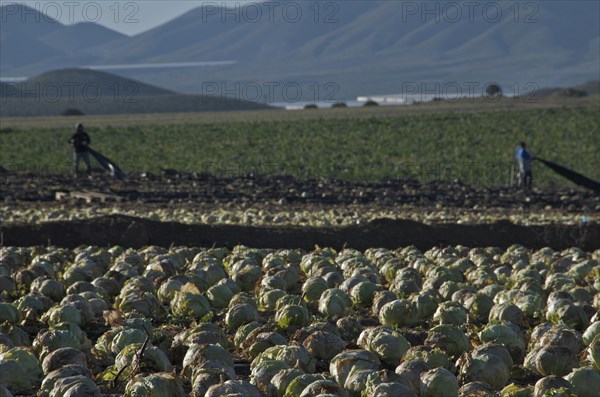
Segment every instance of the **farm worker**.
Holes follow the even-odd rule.
[[[72,146],[74,151],[74,165],[73,174],[75,178],[78,172],[80,160],[81,162],[82,158],[87,167],[86,173],[91,171],[91,166],[89,156],[88,147],[91,142],[89,135],[85,131],[83,126],[81,123],[77,123],[75,127],[75,132],[70,139],[69,142]]]
[[[515,156],[518,163],[519,169],[519,183],[521,187],[525,190],[530,190],[532,182],[532,161],[534,157],[527,151],[525,142],[521,142],[516,151]]]

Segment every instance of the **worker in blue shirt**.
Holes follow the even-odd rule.
[[[518,163],[519,169],[519,185],[525,190],[531,190],[532,180],[532,161],[534,157],[527,151],[525,142],[521,142],[516,150],[515,157]]]

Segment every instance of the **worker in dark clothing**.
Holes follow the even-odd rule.
[[[78,174],[80,161],[83,160],[87,167],[86,171],[88,174],[91,170],[91,166],[89,156],[88,147],[91,142],[89,135],[85,131],[83,126],[81,123],[77,123],[75,128],[76,130],[69,142],[72,146],[74,151],[74,165],[73,174],[75,178]]]

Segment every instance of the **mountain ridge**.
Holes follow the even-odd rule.
[[[255,24],[247,20],[223,19],[218,9],[209,14],[206,8],[199,7],[163,24],[131,37],[107,33],[95,42],[77,35],[67,35],[75,40],[54,53],[57,44],[69,29],[83,29],[74,25],[60,28],[51,23],[38,29],[54,30],[43,40],[32,32],[23,37],[35,51],[16,56],[17,50],[4,41],[2,51],[14,54],[0,64],[1,71],[21,75],[34,74],[45,70],[75,66],[232,60],[238,63],[225,67],[183,68],[175,74],[172,70],[121,70],[121,75],[159,84],[183,92],[201,94],[206,82],[229,82],[244,81],[260,83],[270,81],[297,82],[304,87],[332,82],[340,86],[341,99],[370,93],[396,92],[407,82],[437,81],[441,84],[474,80],[481,82],[497,81],[504,85],[533,82],[540,86],[567,86],[596,78],[600,65],[600,30],[598,18],[600,3],[550,2],[536,3],[535,23],[525,23],[533,14],[521,5],[520,14],[510,13],[511,1],[488,2],[504,7],[504,17],[494,24],[484,15],[476,14],[472,21],[464,19],[455,24],[442,17],[441,21],[407,13],[402,3],[387,1],[359,1],[327,3],[336,4],[337,23],[323,23],[328,16],[323,8],[316,24],[310,4],[291,2],[303,6],[304,17],[294,24],[276,11],[272,22],[265,16]],[[2,28],[15,38],[13,24]],[[32,59],[33,53],[38,54],[40,59]],[[21,66],[13,59],[23,59]]]
[[[83,59],[94,62],[101,58],[94,55],[93,49],[99,46],[127,36],[98,24],[90,22],[82,22],[69,25],[65,25],[34,8],[14,3],[0,7],[0,21],[0,70],[19,70],[28,65],[33,74],[68,66],[81,66]]]
[[[186,95],[128,78],[104,72],[87,69],[62,69],[43,73],[16,84],[0,83],[0,117],[24,117],[60,115],[72,109],[87,115],[112,114],[175,113],[188,112],[273,109],[268,105],[244,100],[240,98],[229,98],[214,96]]]

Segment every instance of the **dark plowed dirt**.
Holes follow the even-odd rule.
[[[242,207],[256,203],[284,203],[289,206],[337,208],[348,204],[364,208],[395,208],[405,205],[417,211],[429,208],[492,208],[546,211],[553,209],[566,213],[596,213],[600,211],[600,196],[583,190],[537,191],[527,195],[515,189],[503,188],[491,189],[464,185],[458,182],[440,182],[424,184],[408,180],[396,180],[377,183],[360,183],[330,180],[300,181],[286,176],[221,178],[212,175],[184,174],[165,170],[161,175],[130,175],[125,183],[116,183],[104,175],[82,178],[76,183],[68,175],[8,173],[2,174],[0,198],[15,208],[46,206],[55,201],[55,191],[90,191],[106,193],[123,197],[125,206],[143,208],[225,205]],[[201,246],[243,244],[256,247],[296,247],[310,249],[316,245],[337,247],[350,246],[361,250],[370,247],[396,247],[413,244],[425,249],[435,245],[460,244],[471,246],[493,245],[505,247],[516,242],[531,247],[551,246],[556,249],[575,246],[588,250],[600,249],[600,225],[593,223],[578,225],[519,226],[506,222],[476,225],[445,224],[427,225],[410,221],[377,220],[367,224],[336,228],[278,227],[261,227],[218,225],[188,225],[117,216],[80,221],[47,223],[39,225],[3,225],[2,232],[3,244],[28,246],[49,243],[66,247],[88,244],[105,245],[114,244],[135,247],[151,244],[167,246],[171,244]],[[75,202],[64,202],[67,207],[82,205]]]
[[[519,226],[505,221],[487,225],[468,225],[448,224],[432,226],[406,220],[377,220],[364,225],[333,228],[281,227],[260,227],[217,225],[187,225],[176,223],[159,222],[122,216],[111,216],[87,220],[67,222],[51,222],[38,225],[23,225],[2,227],[3,245],[26,246],[51,244],[70,248],[83,244],[92,244],[101,246],[118,245],[137,248],[147,245],[171,246],[171,244],[193,246],[231,246],[241,244],[254,247],[277,248],[296,248],[313,249],[315,245],[339,248],[346,246],[362,250],[371,247],[395,248],[413,244],[424,250],[437,245],[460,244],[468,246],[494,246],[505,247],[517,243],[532,248],[550,247],[560,249],[575,246],[590,251],[600,248],[600,224],[590,224],[575,226],[554,225],[540,226]]]
[[[355,204],[392,206],[401,205],[425,206],[440,205],[451,207],[468,208],[475,206],[503,208],[525,207],[533,209],[551,208],[578,211],[600,211],[600,196],[584,190],[536,191],[527,195],[516,189],[467,186],[459,182],[433,182],[424,184],[411,180],[393,180],[375,183],[362,183],[324,179],[303,181],[284,176],[248,176],[233,178],[222,178],[212,175],[189,173],[183,174],[172,171],[166,171],[159,175],[142,174],[129,176],[125,183],[116,183],[104,175],[82,178],[75,183],[69,175],[59,174],[4,173],[0,182],[0,200],[26,202],[45,202],[54,201],[56,191],[77,191],[86,190],[119,195],[129,202],[144,203],[232,203],[283,202],[293,204]]]

